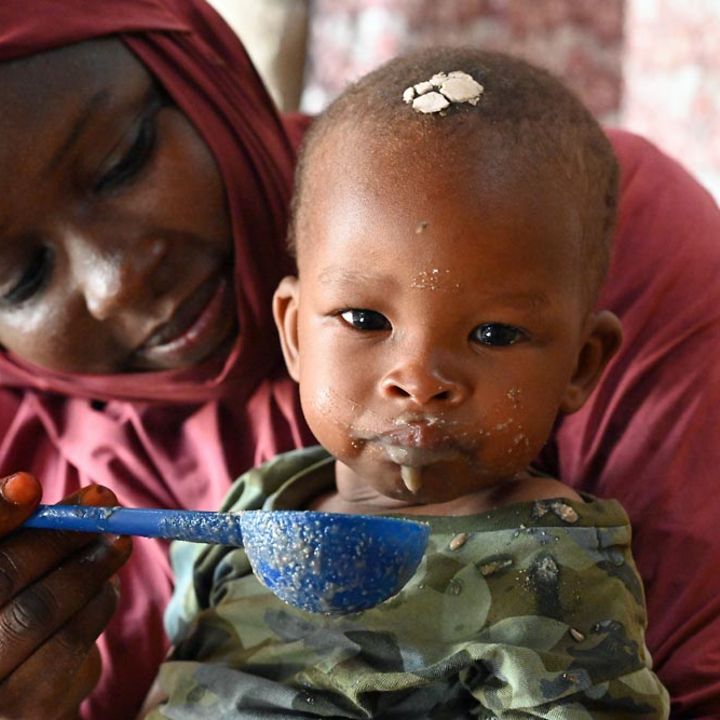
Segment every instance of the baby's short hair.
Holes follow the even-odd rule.
[[[436,47],[421,50],[390,61],[347,88],[312,125],[304,141],[298,164],[289,238],[290,249],[295,252],[298,217],[301,210],[308,165],[320,143],[340,126],[352,127],[390,146],[395,144],[400,148],[414,138],[437,137],[444,147],[460,145],[470,150],[474,142],[482,142],[488,134],[499,135],[505,144],[511,146],[513,162],[520,168],[549,165],[571,182],[573,200],[581,208],[583,267],[588,273],[586,285],[590,300],[594,300],[608,268],[612,233],[615,223],[618,193],[618,165],[609,140],[593,116],[576,96],[550,73],[513,56],[466,47]],[[439,73],[453,71],[465,72],[485,87],[477,103],[452,103],[442,113],[443,117],[413,111],[402,99],[405,90]],[[462,156],[472,163],[472,154],[465,152]]]

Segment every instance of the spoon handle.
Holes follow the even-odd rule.
[[[230,513],[160,509],[138,509],[118,507],[79,506],[71,505],[40,505],[37,511],[25,522],[23,527],[57,530],[144,536],[216,544],[242,546],[243,542],[240,524],[241,513]]]

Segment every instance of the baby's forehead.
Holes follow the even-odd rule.
[[[524,225],[562,226],[564,217],[580,215],[581,205],[577,196],[567,187],[561,187],[563,176],[556,168],[527,165],[506,157],[492,145],[476,147],[473,152],[463,152],[461,145],[440,147],[429,138],[396,137],[386,143],[376,139],[363,143],[354,129],[336,143],[331,136],[326,138],[326,147],[315,153],[308,166],[301,201],[300,215],[313,224],[298,228],[306,234],[333,231],[328,225],[330,218],[352,224],[360,217],[367,223],[381,217],[383,222],[402,222],[413,232],[422,230],[422,224],[432,217],[450,227],[461,226],[468,235],[489,230],[503,234],[513,224],[519,228]],[[430,231],[439,238],[440,229],[435,225]]]
[[[483,238],[500,238],[505,248],[497,265],[498,272],[513,272],[530,250],[569,261],[577,278],[583,266],[583,229],[582,204],[569,187],[554,187],[555,177],[566,177],[550,167],[528,166],[502,151],[502,137],[474,144],[471,152],[463,152],[464,144],[456,140],[442,145],[443,134],[373,135],[372,128],[348,128],[336,136],[326,135],[310,163],[309,175],[296,228],[296,246],[301,266],[314,263],[338,237],[346,238],[343,251],[361,250],[368,236],[386,237],[389,252],[399,236],[426,249],[431,242],[426,272],[435,267],[442,273],[444,252],[466,258],[469,270],[484,263]],[[339,244],[333,244],[333,251],[338,253]],[[393,233],[400,225],[401,235]]]
[[[305,160],[302,182],[308,186],[304,188],[302,201],[317,204],[328,198],[328,186],[343,185],[377,206],[392,206],[393,201],[407,201],[407,187],[412,186],[414,195],[409,199],[420,206],[442,196],[457,201],[459,213],[466,204],[483,204],[488,214],[497,208],[506,209],[546,195],[548,189],[555,189],[554,202],[579,210],[583,201],[576,190],[577,172],[572,183],[568,181],[569,173],[561,157],[540,160],[516,141],[511,142],[506,132],[489,128],[444,127],[441,117],[432,129],[410,123],[395,127],[377,122],[343,123],[331,127],[323,134]]]
[[[521,131],[511,126],[494,126],[490,123],[446,117],[415,120],[411,115],[406,122],[372,117],[344,118],[328,125],[322,134],[314,139],[307,155],[305,174],[321,167],[321,172],[352,172],[359,176],[363,171],[388,175],[426,174],[438,183],[445,177],[460,176],[500,184],[515,176],[536,178],[577,176],[581,169],[577,161],[582,153],[581,147],[541,148],[534,132]]]

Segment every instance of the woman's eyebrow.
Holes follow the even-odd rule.
[[[74,146],[82,135],[86,127],[91,120],[94,114],[107,104],[112,95],[109,89],[103,89],[92,95],[88,101],[83,107],[75,119],[65,139],[53,155],[46,168],[46,172],[50,172],[57,168],[57,167]]]

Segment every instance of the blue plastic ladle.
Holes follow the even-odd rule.
[[[374,607],[397,593],[413,575],[423,556],[429,536],[429,528],[425,524],[401,518],[306,511],[245,511],[236,513],[64,505],[43,505],[25,522],[24,527],[56,530],[133,535],[244,547],[255,575],[276,595],[286,603],[311,613],[346,614]]]

